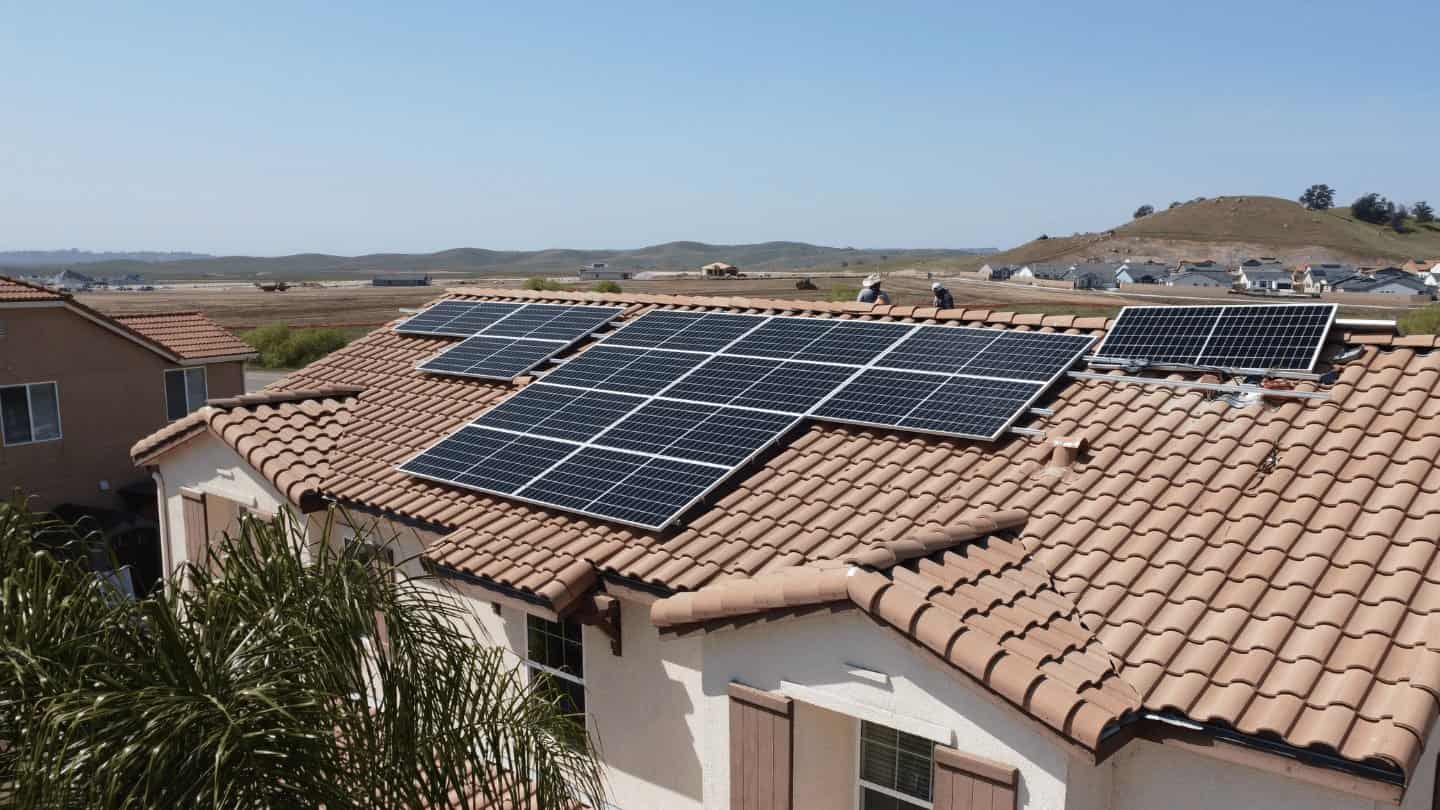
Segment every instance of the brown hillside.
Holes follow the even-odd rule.
[[[1307,210],[1295,202],[1271,197],[1220,197],[1191,203],[1124,224],[1111,231],[1034,241],[987,258],[991,262],[1010,263],[1072,261],[1087,258],[1151,258],[1168,262],[1184,258],[1212,258],[1229,263],[1256,255],[1276,256],[1292,263],[1340,261],[1362,264],[1374,264],[1440,256],[1440,225],[1413,225],[1413,232],[1399,235],[1387,227],[1355,221],[1347,207],[1322,212]]]

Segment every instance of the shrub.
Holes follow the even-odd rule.
[[[1154,213],[1154,206],[1147,204],[1145,204],[1136,209],[1133,215],[1134,219],[1142,218],[1150,215]]]
[[[1334,190],[1326,184],[1316,184],[1309,187],[1299,198],[1300,203],[1310,210],[1327,210],[1334,205]]]
[[[1422,200],[1415,203],[1412,207],[1412,213],[1417,223],[1430,223],[1434,221],[1434,210],[1427,202]]]
[[[1440,305],[1432,305],[1421,309],[1411,310],[1398,319],[1398,325],[1402,332],[1408,335],[1431,334],[1440,334]]]
[[[563,291],[570,290],[571,286],[542,277],[529,277],[524,281],[523,286],[524,289],[535,291]]]
[[[293,330],[285,324],[270,324],[247,332],[241,337],[260,354],[256,364],[265,368],[290,369],[305,366],[346,345],[349,340],[341,330],[326,328],[314,328]]]
[[[605,280],[597,283],[591,290],[598,293],[617,294],[622,292],[621,285],[612,280]]]
[[[855,301],[860,291],[859,287],[842,287],[833,287],[828,293],[826,301],[838,302]]]
[[[1350,207],[1352,215],[1358,220],[1376,225],[1388,223],[1396,212],[1395,204],[1377,193],[1368,193],[1356,199]]]

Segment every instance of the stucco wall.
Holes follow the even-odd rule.
[[[993,703],[974,686],[884,628],[854,614],[810,617],[713,633],[704,637],[705,807],[717,810],[729,806],[729,742],[727,686],[733,679],[757,688],[782,692],[791,697],[851,717],[882,723],[966,752],[1013,765],[1020,770],[1019,807],[1052,810],[1066,807],[1067,758],[1062,748],[1043,736],[1017,713]],[[796,795],[834,788],[796,783]],[[827,777],[853,786],[856,776],[853,771]],[[796,750],[808,745],[806,739],[796,734]]]
[[[137,440],[165,425],[164,369],[175,366],[150,350],[64,308],[51,306],[31,308],[0,307],[0,318],[5,324],[4,336],[0,338],[0,384],[58,382],[62,439],[0,448],[0,490],[7,495],[17,486],[34,495],[32,503],[42,510],[66,502],[105,507],[119,505],[113,491],[147,476],[130,461],[129,449]],[[243,366],[239,362],[217,365],[207,372],[210,396],[232,396],[243,392]]]

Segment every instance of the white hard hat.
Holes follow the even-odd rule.
[[[866,276],[862,283],[862,286],[867,287],[873,287],[881,282],[881,278],[877,273]]]
[[[938,290],[942,288],[941,282],[935,281],[937,282],[932,282],[931,289],[934,290]]]

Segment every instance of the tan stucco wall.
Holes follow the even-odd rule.
[[[0,307],[6,335],[0,338],[0,385],[53,381],[58,383],[62,433],[61,440],[0,448],[0,488],[7,496],[16,486],[33,495],[32,505],[43,510],[65,502],[107,507],[118,505],[113,490],[147,476],[130,461],[129,449],[137,440],[166,424],[163,370],[176,366],[147,349],[61,307],[18,308]],[[243,364],[236,362],[209,367],[207,381],[212,398],[243,394]],[[101,489],[101,481],[107,482],[110,490]]]

